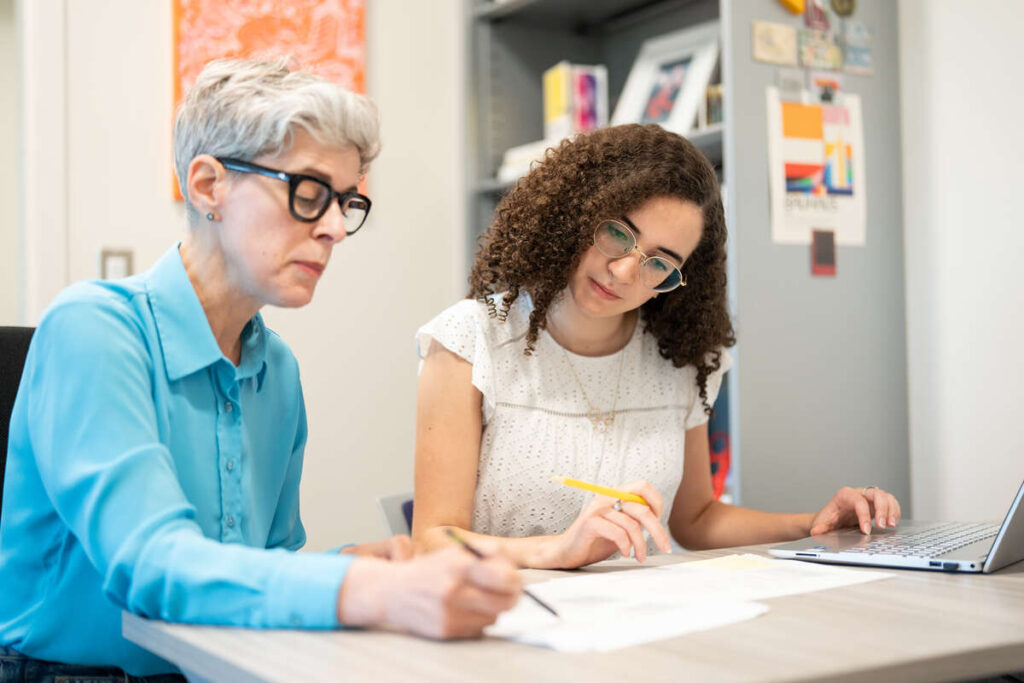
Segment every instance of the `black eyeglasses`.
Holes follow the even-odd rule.
[[[216,158],[227,169],[244,173],[252,173],[280,180],[289,183],[289,209],[292,216],[302,222],[315,222],[325,214],[333,200],[337,198],[345,223],[346,234],[351,235],[357,232],[363,225],[372,205],[371,200],[363,194],[354,191],[337,192],[325,181],[309,175],[288,173],[233,158]]]

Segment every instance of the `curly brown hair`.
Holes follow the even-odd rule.
[[[585,251],[592,245],[593,226],[601,219],[621,217],[654,197],[676,197],[697,204],[703,215],[703,231],[698,245],[681,269],[688,285],[650,299],[640,309],[645,331],[656,337],[661,355],[678,367],[693,365],[697,370],[697,383],[706,414],[713,413],[707,397],[707,377],[721,366],[721,348],[736,344],[728,309],[726,287],[726,227],[717,176],[705,156],[689,141],[656,125],[626,124],[576,136],[547,151],[545,157],[499,202],[493,223],[478,241],[480,245],[471,271],[469,296],[487,305],[491,315],[503,321],[522,289],[531,295],[534,307],[529,320],[525,354],[533,352],[540,328],[545,328],[548,308],[566,288]],[[505,290],[500,309],[492,295]]]

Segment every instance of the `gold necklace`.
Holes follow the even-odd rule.
[[[606,432],[614,424],[615,413],[619,396],[619,389],[623,364],[626,350],[625,346],[620,352],[620,361],[617,374],[614,400],[611,409],[607,412],[600,411],[593,406],[566,350],[559,344],[568,365],[577,383],[588,409],[587,416],[595,430],[600,433]]]

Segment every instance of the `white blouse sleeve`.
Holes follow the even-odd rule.
[[[481,316],[487,312],[477,300],[465,299],[450,307],[420,328],[416,334],[417,351],[421,365],[437,344],[466,360],[472,365],[472,384],[483,393],[483,419],[485,424],[490,420],[495,408],[494,373],[490,346],[487,340]]]
[[[723,348],[721,352],[721,360],[719,369],[711,373],[707,378],[707,401],[709,405],[713,406],[721,387],[723,376],[732,366],[733,362],[730,354]],[[695,384],[693,388],[693,399],[685,421],[685,429],[690,429],[708,421],[709,417],[704,409],[704,404],[700,396],[699,387]]]

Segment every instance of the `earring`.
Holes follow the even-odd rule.
[[[206,219],[211,222],[213,222],[217,220],[217,219],[216,215],[212,212],[208,212],[206,215]]]

